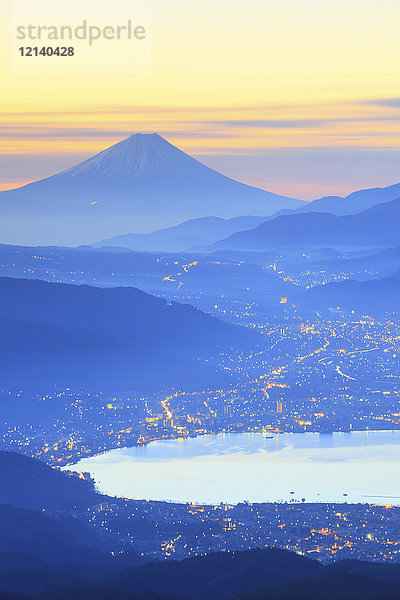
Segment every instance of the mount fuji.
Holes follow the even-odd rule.
[[[302,201],[281,196],[233,180],[208,167],[177,148],[156,133],[150,134],[135,134],[77,165],[58,174],[13,190],[0,192],[0,240],[7,243],[40,244],[80,244],[92,239],[100,239],[133,231],[144,234],[157,228],[172,226],[189,219],[213,215],[218,217],[229,218],[244,215],[268,216],[282,209],[295,209],[305,205]]]

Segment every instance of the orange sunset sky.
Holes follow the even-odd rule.
[[[400,181],[399,157],[400,125],[400,3],[396,0],[295,0],[267,1],[204,0],[200,2],[151,0],[151,70],[143,75],[20,75],[10,73],[9,25],[6,18],[1,19],[1,38],[4,45],[0,60],[2,91],[0,98],[0,189],[8,189],[44,177],[71,166],[134,132],[158,132],[180,148],[220,171],[241,181],[298,198],[311,199],[328,194],[345,194],[359,188],[389,185]]]

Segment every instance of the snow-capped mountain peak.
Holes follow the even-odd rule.
[[[176,172],[187,173],[194,170],[210,170],[199,162],[174,146],[157,133],[137,133],[132,135],[76,166],[62,173],[71,177],[82,175],[104,177],[117,175],[132,176],[138,176],[164,174],[168,172]]]

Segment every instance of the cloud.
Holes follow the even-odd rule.
[[[389,107],[400,108],[400,98],[387,98],[385,99],[372,99],[361,102],[361,104],[365,104],[372,105]]]
[[[310,127],[317,127],[326,123],[330,120],[328,119],[253,119],[239,119],[237,120],[229,120],[207,121],[208,125],[217,125],[229,127],[272,128],[300,128],[302,129]]]
[[[206,121],[210,125],[217,125],[225,127],[244,128],[266,128],[299,129],[316,128],[335,123],[369,122],[382,121],[400,121],[400,115],[373,115],[361,117],[344,117],[305,119],[248,119],[226,120]]]
[[[94,139],[105,139],[109,138],[115,141],[121,140],[137,132],[146,133],[153,132],[154,128],[150,127],[144,130],[143,125],[136,127],[134,123],[131,129],[106,129],[91,127],[57,127],[32,124],[28,124],[18,125],[14,124],[10,125],[0,125],[0,138],[16,140],[31,139],[55,139],[59,138]],[[165,137],[200,139],[231,138],[236,136],[228,131],[206,130],[198,128],[205,125],[201,122],[192,122],[193,128],[185,130],[176,129],[166,130],[158,126],[157,133]]]
[[[62,138],[66,137],[71,138],[112,138],[119,137],[123,138],[131,135],[132,131],[124,130],[106,130],[91,128],[69,127],[50,127],[26,124],[24,125],[0,125],[0,136],[9,139],[17,139],[32,138],[36,139],[53,138]]]
[[[138,105],[126,106],[117,105],[113,106],[93,106],[88,108],[57,110],[35,110],[37,111],[28,110],[24,105],[14,110],[0,110],[0,118],[18,118],[23,117],[35,119],[38,117],[56,117],[81,116],[83,117],[100,115],[123,116],[147,115],[166,116],[173,114],[178,116],[194,114],[196,115],[216,112],[224,114],[243,112],[247,114],[256,113],[266,109],[280,109],[281,107],[277,105],[231,106],[204,106],[200,105],[186,106],[182,105],[166,106],[142,106]]]

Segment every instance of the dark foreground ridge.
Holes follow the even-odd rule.
[[[175,598],[193,600],[290,600],[398,600],[400,593],[400,567],[396,565],[377,565],[355,561],[342,561],[329,566],[323,566],[316,561],[283,550],[273,549],[262,549],[230,553],[220,553],[178,561],[167,561],[125,568],[116,560],[92,562],[89,566],[70,562],[46,562],[30,554],[0,553],[0,579],[3,590],[0,594],[0,600],[31,598],[43,600],[158,600]]]

